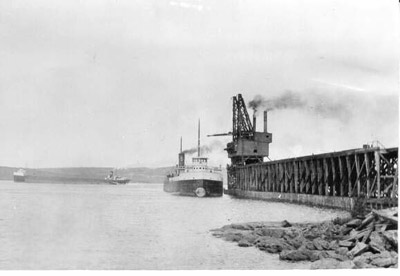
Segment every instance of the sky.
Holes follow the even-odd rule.
[[[214,152],[207,153],[213,166],[230,162],[223,150],[230,137],[205,137],[209,134],[232,131],[232,97],[240,92],[247,103],[257,96],[269,102],[290,95],[300,101],[301,105],[274,109],[269,112],[268,131],[274,135],[270,148],[270,159],[276,159],[356,148],[376,140],[386,147],[398,147],[399,107],[399,4],[397,0],[271,0],[267,1],[245,0],[137,0],[68,0],[0,0],[0,166],[13,166],[34,168],[95,166],[106,167],[158,167],[176,165],[181,135],[184,149],[197,145],[197,121],[201,119],[201,144],[214,146]],[[262,118],[259,114],[257,128],[261,130]]]

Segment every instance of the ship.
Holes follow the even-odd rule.
[[[113,171],[110,171],[110,173],[105,179],[106,182],[113,185],[126,184],[130,182],[130,179],[129,179],[125,177],[116,176]]]
[[[163,189],[165,192],[188,196],[205,197],[219,197],[223,195],[223,179],[221,167],[214,167],[208,166],[208,158],[200,156],[200,122],[199,120],[198,131],[198,138],[197,157],[192,157],[192,164],[188,165],[185,164],[185,153],[182,149],[182,137],[180,143],[180,152],[178,155],[178,164],[174,172],[168,174],[164,180]]]
[[[13,173],[14,182],[25,182],[25,175],[26,171],[23,169],[19,169],[19,170]]]

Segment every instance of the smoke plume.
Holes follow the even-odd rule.
[[[200,147],[200,151],[202,155],[207,154],[209,154],[216,151],[222,151],[220,150],[224,148],[224,144],[221,141],[215,140],[205,145],[203,145]],[[197,153],[197,146],[189,149],[184,150],[183,153],[191,155]]]
[[[256,95],[253,100],[248,103],[249,107],[253,109],[256,113],[263,110],[272,111],[272,110],[295,109],[302,110],[327,118],[332,118],[342,120],[346,120],[351,113],[351,105],[357,100],[354,94],[329,93],[313,92],[315,91],[300,93],[287,90],[280,95],[274,97],[266,98],[260,95]]]

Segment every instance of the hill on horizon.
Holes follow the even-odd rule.
[[[131,179],[131,183],[162,183],[166,175],[173,167],[148,168],[144,167],[134,168],[126,168],[114,170],[112,167],[66,167],[62,168],[24,168],[26,171],[26,182],[43,183],[104,183],[104,179],[113,169],[115,175]],[[0,166],[0,180],[13,180],[13,173],[20,168],[12,167]]]

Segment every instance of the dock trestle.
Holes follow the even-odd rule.
[[[287,194],[312,195],[318,196],[347,198],[352,199],[352,209],[357,199],[361,200],[367,209],[372,208],[379,209],[398,205],[398,148],[385,149],[377,147],[363,148],[301,157],[246,165],[234,165],[228,167],[228,193],[232,195],[234,190],[243,191],[266,192],[276,193],[280,195]]]

